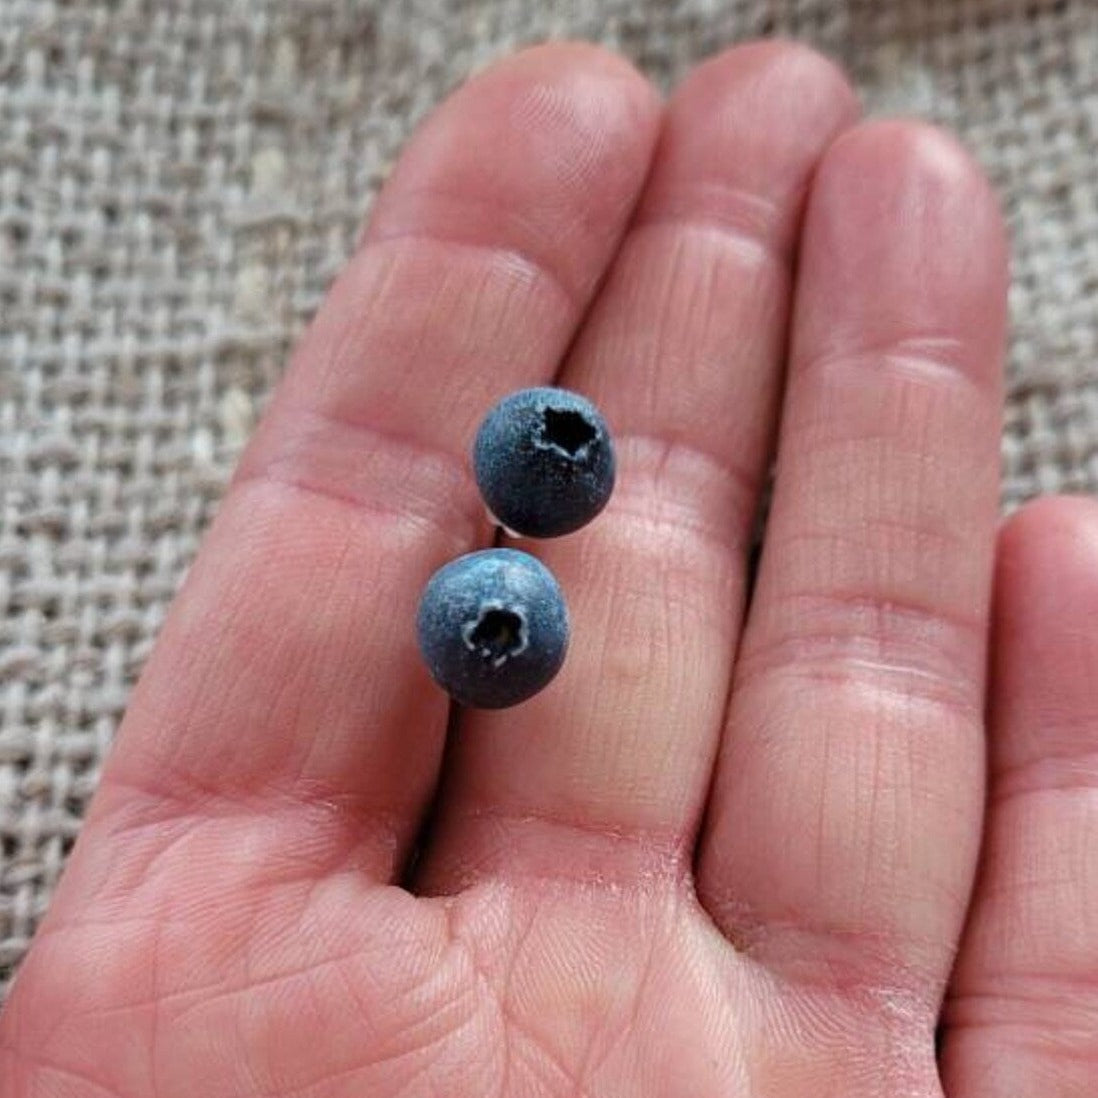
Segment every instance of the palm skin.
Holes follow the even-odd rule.
[[[933,1009],[898,1002],[885,1005],[842,989],[787,986],[733,951],[682,881],[621,888],[602,883],[535,881],[477,886],[451,900],[413,898],[401,889],[366,886],[354,865],[317,875],[306,830],[257,820],[202,825],[166,854],[154,853],[156,869],[132,867],[149,885],[116,902],[105,898],[78,925],[42,939],[57,984],[38,988],[45,1030],[53,1030],[59,1015],[83,1043],[84,1067],[68,1068],[48,1057],[25,1061],[27,1094],[254,1094],[395,1095],[432,1093],[531,1095],[612,1094],[934,1094]],[[262,872],[241,866],[242,849],[267,866]],[[56,1031],[33,1035],[48,1044]]]
[[[456,93],[414,138],[380,199],[363,242],[306,336],[150,659],[61,888],[0,1021],[0,1089],[6,1098],[561,1096],[820,1098],[1085,1096],[1098,1068],[1098,940],[1079,913],[1096,912],[1098,690],[1088,623],[1098,605],[1098,516],[1089,504],[1055,499],[1026,509],[996,540],[998,430],[1006,265],[1001,219],[986,183],[953,140],[915,123],[857,124],[853,94],[830,64],[801,47],[773,43],[735,48],[694,72],[666,107],[623,61],[586,46],[548,45],[503,61]],[[506,390],[553,379],[594,396],[619,438],[619,486],[606,513],[579,535],[535,547],[563,581],[576,640],[560,678],[513,712],[449,715],[416,657],[412,625],[420,589],[438,564],[490,538],[464,456],[479,417]],[[776,443],[777,473],[762,562],[749,601],[746,564],[758,498]]]

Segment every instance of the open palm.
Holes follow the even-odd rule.
[[[1001,541],[989,742],[983,721],[997,505],[997,458],[1006,261],[1000,217],[986,183],[952,139],[912,122],[857,124],[854,96],[830,64],[799,46],[738,47],[695,71],[666,107],[625,62],[587,46],[547,45],[504,61],[460,90],[419,130],[380,198],[365,239],[312,326],[251,447],[142,679],[83,836],[0,1025],[0,1090],[6,1098],[425,1097],[749,1098],[1085,1096],[1098,1074],[1098,875],[1090,851],[1098,838],[1098,644],[1085,629],[1098,605],[1098,515],[1085,503],[1044,502],[1010,523]],[[465,457],[479,416],[505,391],[552,379],[593,396],[618,440],[619,485],[608,511],[579,535],[534,547],[563,582],[575,637],[564,671],[542,695],[515,710],[455,716],[418,661],[412,630],[419,593],[436,566],[491,538]],[[748,599],[748,557],[761,486],[776,452],[775,489],[757,579]],[[990,741],[993,776],[985,814],[984,757]]]

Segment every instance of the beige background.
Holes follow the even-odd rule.
[[[1091,491],[1098,481],[1098,7],[1088,0],[488,0],[351,3],[337,0],[0,0],[0,996],[49,900],[135,676],[291,343],[346,254],[373,191],[413,123],[469,71],[522,42],[560,35],[590,37],[621,49],[666,87],[693,62],[738,39],[779,32],[813,42],[848,66],[875,112],[915,112],[956,127],[983,161],[1003,195],[1016,240],[1010,397],[1004,440],[1005,505],[1049,490]]]

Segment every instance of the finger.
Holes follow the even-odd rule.
[[[1002,227],[994,198],[978,170],[951,138],[918,124],[886,121],[865,125],[836,142],[820,168],[807,210],[774,497],[704,838],[699,879],[702,900],[732,939],[774,966],[805,978],[916,984],[936,997],[960,928],[976,854],[982,793],[982,674],[997,500],[998,438],[1006,263]]]
[[[532,50],[500,64],[456,93],[413,139],[379,203],[364,245],[338,281],[312,327],[251,447],[136,694],[106,781],[123,799],[201,805],[309,805],[345,837],[371,869],[387,874],[403,848],[434,779],[447,715],[446,698],[431,686],[416,654],[413,623],[421,587],[435,566],[487,536],[465,455],[478,415],[507,389],[551,377],[618,239],[648,167],[661,109],[650,87],[624,62],[595,48],[559,45]]]
[[[1009,1098],[1026,1093],[1049,1098],[1081,1098],[1093,1094],[1098,1071],[1098,723],[1098,634],[1098,505],[1088,500],[1050,499],[1027,507],[1006,526],[1000,541],[992,670],[989,805],[981,870],[944,1017],[943,1075],[950,1098]]]
[[[803,47],[769,44],[737,48],[695,71],[674,98],[641,208],[560,382],[591,395],[607,414],[618,447],[618,479],[612,503],[592,525],[575,536],[532,547],[558,575],[571,603],[573,645],[562,675],[542,695],[514,713],[472,714],[463,722],[426,885],[444,890],[483,873],[633,873],[643,866],[685,871],[719,733],[743,598],[746,547],[775,420],[792,263],[803,196],[818,156],[856,109],[849,87],[831,64]]]

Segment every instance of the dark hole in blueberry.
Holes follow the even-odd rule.
[[[559,447],[570,455],[575,456],[583,448],[592,442],[596,436],[596,429],[580,412],[547,408],[544,413],[544,436],[547,441]]]
[[[511,611],[499,609],[494,609],[483,612],[469,637],[473,647],[487,658],[494,660],[514,654],[522,647],[522,635],[523,621],[519,615]]]

